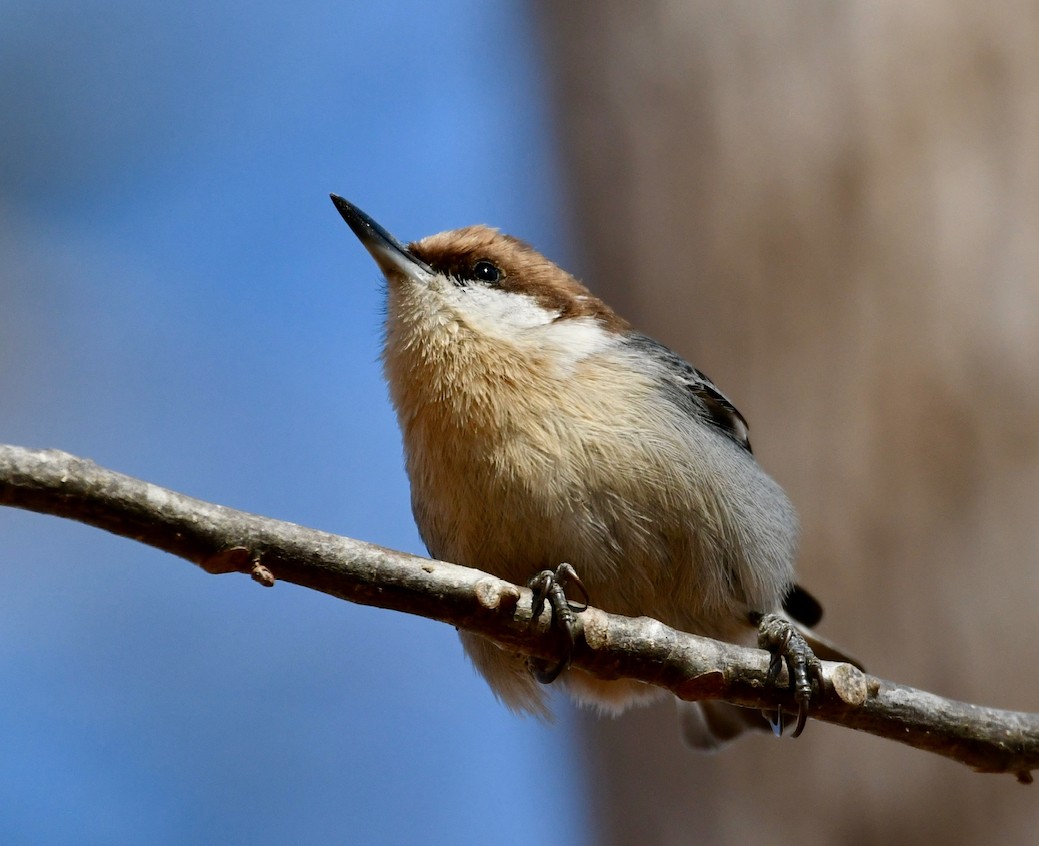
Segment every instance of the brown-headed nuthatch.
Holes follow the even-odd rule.
[[[482,225],[436,234],[405,246],[348,201],[332,194],[334,204],[386,276],[388,291],[384,367],[402,432],[415,521],[431,555],[521,583],[549,571],[562,579],[576,571],[591,602],[612,613],[651,616],[681,631],[750,644],[759,628],[773,655],[774,674],[786,659],[798,701],[800,733],[818,662],[799,633],[781,615],[784,602],[810,626],[818,619],[819,606],[793,582],[798,520],[788,498],[752,456],[745,419],[708,378],[670,350],[639,332],[574,278],[525,243]],[[469,656],[498,696],[516,711],[546,713],[543,681],[555,675],[477,635],[460,634]],[[768,725],[758,713],[710,703],[683,705],[683,729],[692,746],[712,749],[750,724]],[[660,695],[660,689],[629,680],[603,681],[575,668],[563,671],[561,681],[574,699],[613,713]],[[823,657],[839,656],[814,642]]]

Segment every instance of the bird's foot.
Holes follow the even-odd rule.
[[[575,615],[588,606],[588,593],[573,567],[567,563],[562,563],[554,570],[542,570],[530,579],[527,585],[533,592],[532,617],[537,620],[547,602],[552,612],[553,624],[562,630],[566,638],[565,652],[559,661],[552,662],[532,657],[527,660],[531,671],[537,681],[543,684],[550,684],[569,666],[574,648],[577,628]],[[576,608],[572,607],[566,596],[566,588],[571,585],[577,587],[582,599],[582,605]]]
[[[758,646],[772,654],[766,679],[770,685],[776,685],[785,661],[790,681],[790,688],[797,704],[797,725],[791,737],[798,737],[804,729],[812,696],[815,689],[822,684],[822,665],[804,638],[791,622],[778,614],[751,614],[751,622],[758,626]],[[778,709],[774,721],[771,715],[766,716],[778,737],[783,732],[783,711]]]

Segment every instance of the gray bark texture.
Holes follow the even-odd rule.
[[[567,215],[584,280],[629,318],[709,373],[749,419],[756,453],[796,502],[804,524],[799,576],[829,609],[821,630],[857,655],[874,672],[970,701],[1034,711],[1039,698],[1034,646],[1039,638],[1039,377],[1039,49],[1039,8],[1022,2],[675,3],[664,0],[551,3],[536,3],[545,57],[552,79],[569,201]],[[606,844],[751,843],[1032,843],[1039,827],[1036,797],[1010,780],[981,780],[938,759],[861,735],[820,727],[793,744],[755,737],[711,758],[694,757],[675,742],[670,709],[662,706],[611,720],[584,721],[598,841]]]
[[[99,466],[65,452],[0,445],[0,504],[76,520],[171,553],[195,563],[214,575],[242,572],[268,588],[283,580],[353,602],[426,616],[490,638],[503,645],[543,659],[556,659],[564,645],[562,635],[545,606],[537,614],[531,591],[475,569],[424,558],[203,501]],[[1039,715],[991,709],[951,700],[865,674],[849,664],[826,663],[813,689],[811,716],[938,753],[985,773],[1013,773],[1021,782],[1032,783],[1031,771],[1039,767]],[[717,699],[772,712],[781,705],[792,705],[791,692],[768,679],[768,656],[765,652],[681,633],[647,617],[629,618],[587,607],[576,614],[577,635],[572,656],[573,666],[604,678],[631,678],[668,689],[683,700]]]

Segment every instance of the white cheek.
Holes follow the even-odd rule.
[[[581,317],[559,321],[529,333],[531,344],[542,350],[551,351],[553,360],[566,372],[583,359],[601,352],[619,343],[619,336],[615,333],[605,330],[598,321],[589,317]]]
[[[522,294],[508,293],[499,289],[476,284],[463,286],[452,286],[453,290],[445,292],[463,317],[472,323],[473,327],[488,334],[509,333],[513,331],[520,331],[550,324],[559,316],[557,312],[545,308],[533,297]]]
[[[589,317],[572,318],[560,320],[558,311],[546,308],[534,297],[482,286],[469,286],[458,290],[463,313],[474,328],[489,336],[499,338],[510,343],[522,351],[547,352],[565,369],[569,369],[573,364],[616,343],[618,336],[604,330],[597,320]]]
[[[535,354],[542,359],[546,355],[564,377],[583,359],[617,345],[620,339],[617,334],[604,329],[598,321],[588,316],[559,320],[559,312],[545,307],[534,297],[479,285],[458,286],[450,280],[440,277],[421,293],[430,300],[431,311],[440,315],[437,322],[441,329],[456,330],[461,326],[466,326],[484,338],[501,344],[503,351],[510,348],[520,355]]]

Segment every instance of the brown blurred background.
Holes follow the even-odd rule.
[[[1039,9],[1030,3],[848,1],[843,3],[541,2],[537,6],[545,59],[551,68],[579,267],[587,281],[635,322],[709,373],[748,417],[758,457],[792,495],[804,521],[800,576],[829,608],[821,630],[854,651],[876,674],[959,699],[1014,709],[1039,710],[1034,644],[1039,641],[1037,557],[1039,534],[1039,324]],[[799,742],[752,738],[714,758],[697,757],[679,746],[670,704],[613,720],[583,720],[599,841],[610,843],[1032,843],[1039,837],[1039,793],[1006,777],[976,775],[942,758],[816,723]]]

